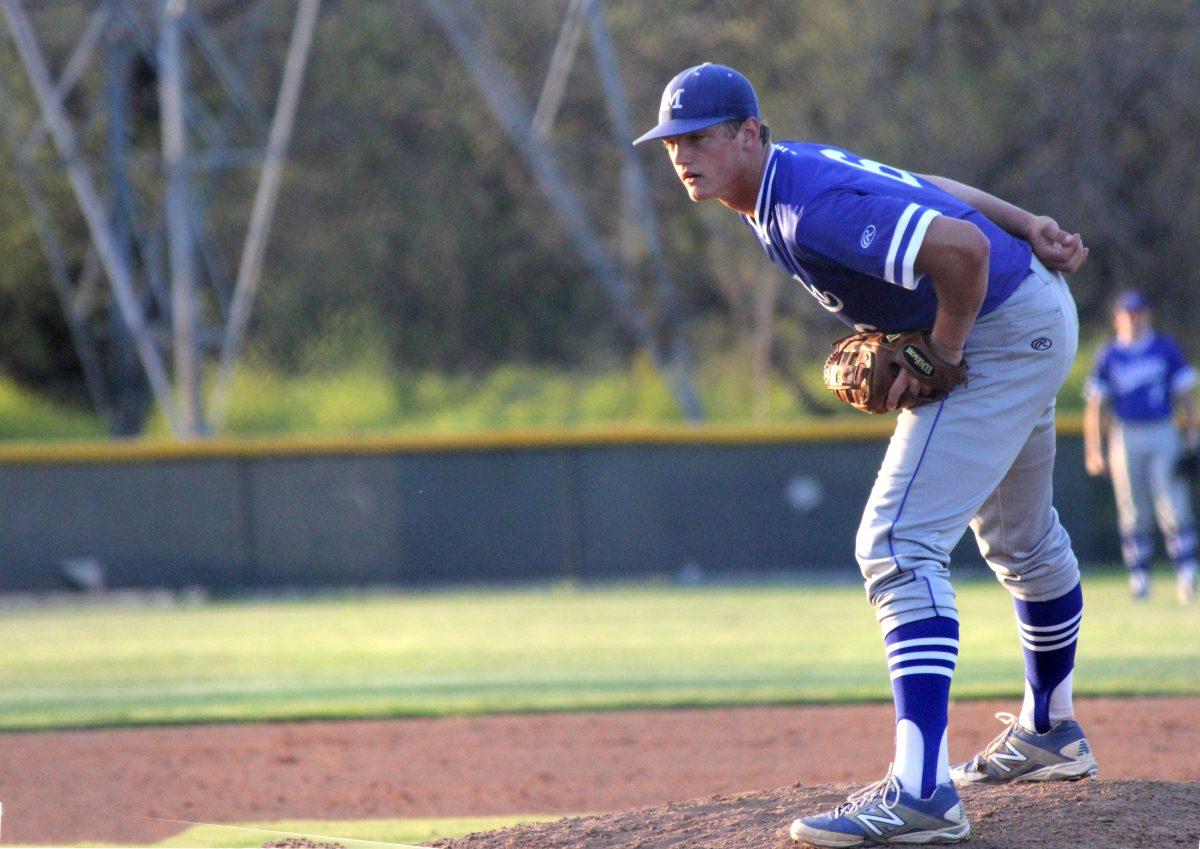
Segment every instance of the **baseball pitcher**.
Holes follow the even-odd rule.
[[[1075,272],[1088,255],[1080,236],[1062,231],[1055,222],[950,179],[916,174],[828,144],[772,141],[750,82],[731,68],[706,63],[677,74],[663,92],[657,125],[634,143],[659,140],[692,201],[715,199],[738,214],[772,260],[809,292],[823,309],[855,330],[826,363],[826,383],[846,401],[870,411],[902,410],[859,526],[855,553],[882,631],[896,708],[895,755],[890,773],[831,811],[798,819],[790,826],[793,839],[818,846],[958,841],[971,831],[954,783],[1071,779],[1093,774],[1097,767],[1071,705],[1072,670],[1083,605],[1077,561],[1051,502],[1055,397],[1077,352],[1077,312],[1061,272]],[[1013,596],[1026,669],[1025,702],[1018,716],[1001,714],[1006,729],[972,760],[950,769],[947,748],[947,707],[959,644],[959,621],[948,569],[951,549],[970,525],[992,571]]]

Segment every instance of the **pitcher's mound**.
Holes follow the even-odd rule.
[[[1123,849],[1127,847],[1196,847],[1200,837],[1200,782],[1114,781],[1087,780],[1079,782],[965,788],[962,795],[973,830],[966,844],[971,849]],[[791,820],[836,806],[857,786],[827,785],[814,787],[794,786],[771,791],[709,798],[606,815],[566,819],[554,823],[520,826],[431,844],[446,849],[688,849],[784,849],[794,846],[787,833]]]

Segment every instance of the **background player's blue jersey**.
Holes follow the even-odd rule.
[[[1139,422],[1161,421],[1172,415],[1174,394],[1194,388],[1198,375],[1172,339],[1155,333],[1149,333],[1129,345],[1121,345],[1114,341],[1105,346],[1098,354],[1085,391],[1090,394],[1097,394],[1109,402],[1115,416],[1122,421]]]
[[[1006,233],[977,210],[939,188],[909,173],[827,145],[784,142],[775,144],[769,154],[754,218],[743,216],[774,262],[798,280],[828,311],[860,330],[902,331],[931,328],[936,314],[936,296],[930,278],[917,275],[913,267],[929,223],[939,214],[972,222],[991,242],[988,288],[980,316],[998,307],[1030,272],[1031,252],[1029,244]]]

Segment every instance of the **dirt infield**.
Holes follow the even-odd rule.
[[[69,845],[82,842],[151,843],[181,828],[144,817],[211,822],[605,812],[622,812],[693,798],[701,801],[653,810],[662,822],[648,821],[646,810],[556,824],[554,843],[524,843],[548,847],[610,847],[729,846],[744,826],[758,829],[755,846],[787,845],[778,838],[788,819],[843,797],[848,786],[880,778],[891,756],[891,706],[862,705],[492,716],[467,718],[294,723],[5,734],[0,782],[5,843]],[[1131,824],[1159,822],[1195,847],[1200,818],[1200,784],[1168,784],[1200,781],[1200,698],[1079,700],[1079,713],[1100,763],[1102,781],[1022,791],[1021,799],[1043,812],[1029,822],[1041,841],[1055,822],[1065,830],[1051,842],[1018,842],[1009,825],[1020,810],[984,792],[968,802],[976,833],[972,846],[1173,846],[1162,839],[1140,843],[1130,834]],[[1013,707],[1010,703],[966,702],[952,707],[951,757],[963,760],[1001,729],[991,713]],[[520,831],[448,844],[473,849],[498,849]],[[727,835],[708,845],[699,830],[710,826]]]
[[[973,788],[963,794],[972,826],[970,849],[1109,849],[1193,847],[1200,837],[1196,811],[1198,787],[1177,782],[1088,781],[1071,784],[1021,785],[1015,788]],[[841,803],[853,785],[824,785],[708,798],[672,805],[649,807],[612,815],[570,819],[553,823],[517,827],[433,844],[446,849],[529,849],[536,846],[559,849],[785,849],[796,846],[788,836],[788,824],[798,811],[817,811]]]

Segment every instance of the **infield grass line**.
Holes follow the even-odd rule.
[[[493,713],[876,701],[891,700],[878,626],[859,586],[768,585],[683,587],[644,585],[325,597],[301,600],[226,601],[192,606],[0,608],[0,730],[210,722],[464,715]],[[1085,576],[1085,610],[1075,687],[1079,695],[1200,695],[1200,606],[1176,603],[1169,571],[1159,569],[1155,595],[1141,604],[1128,599],[1122,573],[1113,571]],[[1023,683],[1022,660],[1010,595],[990,579],[959,580],[961,643],[953,693],[959,699],[1021,696]]]
[[[338,834],[344,836],[337,839],[358,845],[387,844],[409,846],[439,839],[453,839],[473,833],[495,830],[528,823],[553,822],[571,814],[527,814],[484,817],[384,819],[368,820],[295,820],[258,823],[236,823],[232,828],[222,825],[196,825],[153,845],[165,849],[195,847],[199,849],[259,849],[266,833],[300,835],[312,838],[318,835]]]

